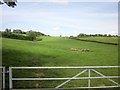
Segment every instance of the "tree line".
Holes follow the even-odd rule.
[[[114,35],[108,34],[109,35],[105,34],[87,34],[82,33],[78,34],[76,37],[72,36],[68,37],[71,38],[78,38],[91,37],[118,37],[118,35]]]
[[[40,36],[38,37],[42,36],[46,36],[46,35],[40,32],[37,32],[32,30],[25,32],[19,29],[13,29],[13,31],[10,29],[5,29],[5,31],[1,31],[0,34],[2,37],[16,39],[24,40],[28,40],[32,41],[36,40],[36,37]],[[39,41],[42,40],[41,38]]]

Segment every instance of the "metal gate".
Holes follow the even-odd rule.
[[[88,80],[88,86],[86,87],[76,87],[76,89],[83,89],[98,88],[119,88],[120,86],[120,84],[112,79],[114,78],[118,78],[116,79],[120,78],[120,76],[107,76],[96,70],[97,69],[105,69],[105,70],[109,68],[116,68],[116,69],[120,68],[120,66],[70,66],[66,67],[9,67],[9,86],[10,90],[13,89],[13,81],[27,81],[31,80],[29,81],[42,80],[50,80],[48,81],[53,80],[65,80],[65,81],[58,85],[54,88],[52,89],[64,89],[62,88],[61,87],[66,84],[72,80]],[[13,70],[18,69],[16,70],[20,69],[18,70],[23,69],[82,69],[84,70],[80,72],[73,76],[69,78],[26,78],[28,77],[24,78],[14,78],[12,75],[13,71],[11,70],[15,69]],[[105,86],[91,87],[91,79],[107,79],[111,82],[115,84],[116,85],[110,86]],[[86,72],[87,70],[88,72],[88,77],[77,77],[80,75]],[[91,73],[93,72],[99,75],[99,78],[98,76],[96,77],[91,77]],[[50,90],[52,90],[51,88]]]
[[[0,89],[4,90],[5,88],[5,67],[0,67],[1,71],[1,80],[2,78],[1,82],[2,86],[1,85]]]

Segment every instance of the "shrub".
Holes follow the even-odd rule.
[[[11,30],[12,29],[5,29],[5,31],[4,32],[0,32],[0,36],[2,33],[2,37],[16,39],[24,40],[28,40],[32,41],[36,40],[36,37],[39,36],[44,36],[46,35],[40,32],[33,31],[31,30],[27,32],[23,32],[22,30],[18,29],[14,29],[12,33]],[[41,41],[42,39],[43,38],[39,38],[38,40],[37,38],[37,41]],[[26,34],[24,35],[21,34]]]
[[[42,38],[38,38],[40,39],[35,39],[38,41],[42,41]]]

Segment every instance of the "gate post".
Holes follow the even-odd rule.
[[[13,68],[9,67],[9,90],[12,90],[12,69]]]
[[[5,90],[5,67],[2,67],[2,79],[3,77],[2,82],[2,86],[3,90]]]
[[[88,68],[88,79],[89,77],[88,82],[88,86],[89,90],[90,90],[90,83],[91,85],[90,76],[91,75],[90,70],[92,69]]]

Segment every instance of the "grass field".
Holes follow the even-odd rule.
[[[88,40],[96,41],[108,43],[113,43],[118,44],[118,38],[116,37],[84,37],[86,38],[81,38],[79,39]]]
[[[19,40],[13,39],[3,38],[2,43],[3,44],[2,47],[3,65],[7,67],[12,66],[105,66],[118,65],[118,47],[117,45],[99,44],[101,43],[86,42],[72,39],[59,37],[49,37],[45,36],[47,37],[41,37],[44,39],[41,41],[29,41]],[[22,77],[28,76],[29,77],[71,77],[75,75],[80,71],[82,70],[72,70],[74,69],[68,70],[64,70],[60,69],[61,70],[54,70],[48,71],[50,70],[43,70],[39,71],[37,70],[33,72],[34,71],[27,71],[23,70],[15,71],[15,74],[14,72],[13,76]],[[26,81],[22,81],[22,83],[18,82],[15,82],[14,84],[16,88],[20,87],[24,88],[29,87],[47,87],[45,86],[52,87],[56,86],[59,84],[64,81],[48,81],[52,83],[49,84],[48,82],[46,84],[44,81],[38,82],[33,81],[33,83],[29,82],[25,83]],[[87,84],[88,83],[84,81],[86,80],[81,81],[77,80],[74,80],[64,86],[65,87],[71,87],[86,86]],[[113,84],[105,79],[100,79],[102,80],[94,80],[92,81],[92,85],[98,86],[105,85],[109,85]],[[118,73],[118,71],[117,70],[111,69],[107,71],[99,69],[99,71],[104,73],[106,75],[117,75]],[[71,51],[71,48],[79,48],[90,49],[90,52]],[[108,39],[102,39],[110,42],[115,42],[115,44],[117,40],[115,39],[111,39],[111,40],[107,38]],[[87,71],[86,73],[82,76],[87,76]],[[40,73],[40,75],[36,75],[36,73]],[[93,72],[93,76],[95,75]]]

